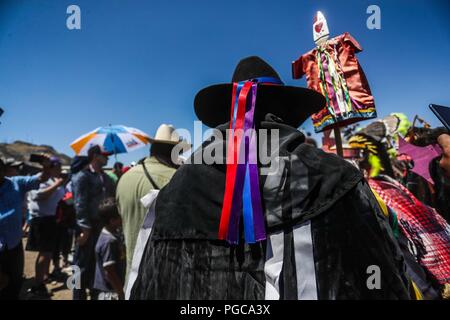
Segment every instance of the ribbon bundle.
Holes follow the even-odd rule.
[[[258,84],[283,85],[281,81],[274,78],[262,77],[233,84],[230,126],[229,125],[225,191],[218,236],[222,240],[226,240],[231,244],[237,244],[239,240],[239,225],[241,212],[243,212],[245,242],[252,243],[266,239],[264,220],[261,197],[259,186],[259,176],[257,164],[257,155],[256,136],[254,119],[256,99]]]
[[[329,112],[333,117],[341,117],[352,111],[352,103],[356,103],[351,99],[347,85],[342,73],[342,68],[339,63],[336,48],[334,48],[334,58],[329,54],[325,48],[318,47],[317,54],[317,59],[319,67],[320,88],[326,99]]]

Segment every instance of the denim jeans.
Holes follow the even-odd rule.
[[[73,300],[86,300],[87,296],[86,289],[89,289],[91,299],[96,299],[96,294],[97,290],[93,289],[93,286],[95,274],[96,261],[95,254],[95,247],[101,230],[99,224],[94,224],[91,229],[91,232],[87,241],[82,247],[77,243],[75,248],[74,261],[74,265],[77,265],[80,269],[81,274],[80,275],[81,289],[73,289]]]

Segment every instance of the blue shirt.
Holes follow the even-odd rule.
[[[5,177],[3,182],[0,186],[0,252],[6,249],[13,249],[20,243],[22,236],[22,212],[25,194],[29,191],[39,188],[40,180],[39,174],[31,177],[24,176],[12,177]]]

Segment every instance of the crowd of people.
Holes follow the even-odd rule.
[[[150,156],[132,167],[125,166],[120,162],[116,162],[111,170],[104,170],[112,153],[103,150],[98,144],[91,147],[86,156],[78,156],[74,158],[69,172],[64,171],[60,160],[56,157],[44,154],[39,155],[42,172],[34,176],[20,176],[22,162],[0,159],[1,189],[1,239],[0,289],[2,299],[18,299],[23,282],[24,256],[22,245],[22,235],[26,235],[26,251],[37,252],[34,283],[27,291],[27,298],[43,299],[52,297],[46,286],[49,281],[64,282],[71,273],[73,264],[80,269],[81,287],[73,289],[73,300],[94,299],[123,299],[124,295],[123,290],[125,282],[126,256],[132,256],[136,236],[146,212],[141,208],[136,200],[142,198],[151,188],[161,188],[168,182],[178,166],[171,161],[171,148],[176,143],[156,140],[151,149]],[[123,234],[127,235],[127,253],[126,255]],[[172,127],[164,125],[160,129],[174,131]],[[150,181],[144,173],[152,172]],[[122,217],[126,221],[122,232]],[[67,273],[61,272],[64,268],[68,269]],[[49,265],[53,262],[53,268]]]
[[[385,125],[384,118],[373,125],[350,133],[345,148],[353,151],[342,157],[321,150],[315,141],[296,129],[309,115],[289,111],[289,100],[281,99],[282,107],[269,97],[272,91],[263,92],[261,84],[253,121],[257,129],[278,130],[278,148],[269,150],[271,163],[278,162],[278,172],[259,179],[265,226],[264,238],[244,242],[248,226],[240,227],[237,219],[238,241],[234,243],[218,236],[228,184],[229,167],[225,156],[221,163],[180,164],[173,156],[173,148],[182,142],[175,137],[173,127],[161,124],[152,143],[149,156],[129,168],[117,162],[111,171],[105,171],[111,152],[98,145],[91,146],[86,156],[75,156],[69,172],[63,172],[60,159],[42,155],[42,172],[33,176],[20,176],[15,162],[0,161],[0,299],[19,299],[23,282],[24,254],[22,240],[24,229],[28,234],[25,250],[37,252],[34,283],[28,294],[39,297],[51,297],[45,285],[49,279],[62,276],[61,268],[73,265],[79,268],[80,286],[73,289],[73,300],[166,299],[449,299],[450,294],[450,134],[444,130],[427,128],[416,130],[410,126],[403,132],[398,129],[380,131],[373,126]],[[443,153],[430,162],[431,182],[413,172],[414,159],[398,152],[398,137],[417,146],[438,144]],[[229,98],[209,96],[202,90],[196,97],[195,107],[200,120],[225,132],[229,127],[229,110],[217,110],[217,98],[229,102]],[[240,62],[233,77],[233,83],[264,77],[279,78],[275,70],[260,59],[252,57]],[[380,285],[367,286],[367,267],[376,265],[381,269]],[[219,146],[227,147],[226,140],[208,139],[191,157]],[[299,105],[312,102],[312,97],[290,96]],[[151,191],[156,191],[155,197],[145,201]],[[397,129],[403,119],[397,116]],[[22,214],[25,202],[27,215]],[[263,99],[270,102],[263,107]]]

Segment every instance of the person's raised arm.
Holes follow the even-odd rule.
[[[39,189],[39,185],[42,183],[46,182],[51,176],[51,164],[50,159],[45,159],[42,163],[43,168],[41,172],[33,176],[24,176],[16,177],[16,180],[20,188],[23,193],[30,192],[28,191]]]
[[[48,199],[58,188],[64,184],[65,180],[62,178],[56,178],[53,184],[42,190],[39,190],[37,194],[36,195],[36,199],[42,200]]]

